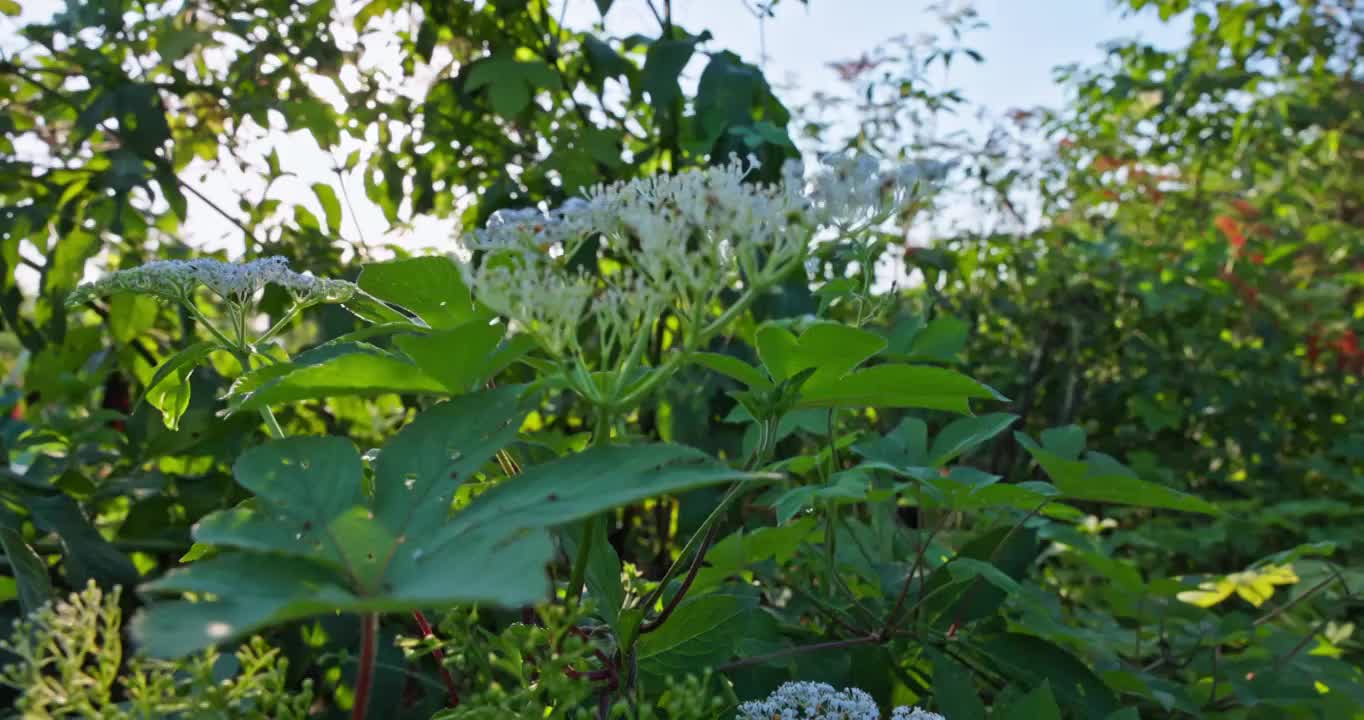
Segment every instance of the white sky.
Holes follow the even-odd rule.
[[[1052,68],[1065,63],[1092,63],[1102,58],[1101,43],[1122,37],[1139,37],[1163,46],[1180,42],[1188,29],[1163,25],[1149,15],[1124,18],[1105,0],[978,0],[973,4],[989,28],[969,36],[968,45],[984,53],[985,64],[955,63],[946,84],[959,88],[969,100],[996,115],[1015,107],[1060,104],[1064,94],[1052,77]],[[809,0],[808,7],[795,0],[783,0],[763,31],[743,0],[673,0],[675,22],[695,33],[707,28],[714,36],[710,50],[730,49],[747,60],[757,62],[763,37],[766,45],[765,71],[771,83],[788,88],[779,94],[790,107],[817,90],[838,91],[842,87],[826,63],[853,58],[896,35],[914,36],[939,29],[924,0]],[[285,170],[297,175],[272,187],[271,197],[307,205],[320,219],[323,215],[309,187],[319,181],[338,187],[332,159],[306,133],[273,133],[254,149],[261,157],[274,147]],[[379,209],[367,200],[359,172],[345,177],[345,188],[357,212],[353,218],[347,208],[342,235],[353,243],[361,233],[370,246],[387,240],[411,247],[452,247],[454,221],[417,217],[409,229],[390,230]],[[241,249],[240,232],[195,198],[190,197],[190,219],[182,231],[187,240],[206,249]],[[181,175],[224,209],[234,210],[244,186],[244,175],[196,166]],[[656,25],[643,0],[617,0],[606,20],[609,33],[620,37],[634,32],[657,33]],[[16,47],[15,29],[27,19],[47,17],[61,5],[53,0],[23,0],[24,15],[0,21],[0,49]],[[598,19],[594,0],[555,0],[568,3],[565,22],[572,27],[586,27]],[[688,69],[694,83],[701,60]],[[358,142],[338,153],[338,159],[362,143]]]

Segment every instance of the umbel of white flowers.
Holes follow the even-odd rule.
[[[355,295],[355,286],[345,281],[320,278],[290,270],[286,258],[270,257],[242,263],[228,263],[209,259],[153,261],[134,268],[114,272],[92,283],[83,284],[67,297],[67,306],[77,306],[96,298],[125,293],[150,295],[171,302],[188,303],[197,289],[202,286],[226,301],[245,304],[267,285],[274,284],[288,290],[300,304],[344,302]]]
[[[857,688],[847,688],[840,691],[825,683],[807,682],[786,682],[764,700],[747,702],[740,705],[737,720],[880,720],[881,712],[869,694]],[[901,705],[893,710],[890,720],[946,720],[942,715]]]
[[[595,319],[603,346],[621,346],[621,339],[637,337],[664,307],[672,309],[681,325],[682,345],[689,348],[704,340],[709,315],[727,290],[759,291],[776,284],[801,264],[814,238],[854,239],[897,215],[922,184],[940,179],[945,167],[920,163],[883,171],[873,158],[838,154],[807,176],[798,162],[786,165],[781,183],[763,184],[744,181],[755,165],[736,159],[725,165],[595,187],[547,214],[535,209],[499,211],[465,243],[483,255],[468,279],[478,300],[511,320],[514,326],[535,336],[552,355],[578,354],[577,334],[586,317]],[[598,277],[570,268],[568,264],[588,242],[605,270]]]

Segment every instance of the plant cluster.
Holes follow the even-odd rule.
[[[1277,0],[1129,0],[1125,8],[1187,19],[1199,33],[1175,51],[1118,42],[1104,65],[1066,70],[1067,108],[1017,112],[982,139],[932,134],[933,119],[967,102],[929,80],[956,57],[983,60],[964,40],[980,18],[956,5],[940,8],[949,38],[906,41],[835,66],[849,97],[820,97],[803,126],[820,162],[800,163],[793,119],[756,67],[678,25],[663,2],[654,35],[609,36],[613,1],[597,1],[602,24],[575,30],[546,1],[367,2],[348,15],[330,2],[163,6],[100,0],[25,27],[23,50],[0,59],[0,269],[1,354],[10,364],[0,401],[0,615],[20,621],[0,654],[4,689],[20,717],[643,718],[982,720],[989,718],[1360,718],[1364,695],[1358,638],[1364,426],[1359,414],[1361,303],[1359,26],[1348,3]],[[371,245],[346,226],[345,179],[355,172],[391,224],[448,217],[461,229],[430,255]],[[302,131],[335,157],[340,191],[318,182],[307,202],[288,206],[271,193],[293,170],[250,143],[270,130]],[[178,238],[190,198],[240,230],[242,259],[194,252]],[[197,190],[192,169],[235,164],[258,165],[235,208]],[[946,226],[934,210],[965,196],[982,224]],[[391,42],[405,60],[376,70],[357,39]],[[679,80],[690,66],[702,69],[694,94]]]

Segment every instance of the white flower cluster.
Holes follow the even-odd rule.
[[[783,182],[768,185],[745,181],[755,167],[737,159],[726,165],[596,187],[549,213],[534,209],[499,211],[467,244],[485,255],[469,277],[477,299],[537,336],[552,353],[574,348],[577,329],[586,317],[608,325],[606,332],[623,338],[644,329],[662,307],[673,307],[681,322],[684,342],[695,341],[722,293],[732,289],[761,289],[771,286],[800,265],[812,240],[823,227],[845,234],[864,230],[894,215],[910,198],[928,168],[915,166],[883,173],[875,159],[841,155],[807,180],[798,163],[786,167]],[[568,261],[589,249],[613,269],[598,279],[568,268]]]
[[[283,257],[271,257],[243,263],[228,263],[207,259],[188,260],[156,260],[131,269],[117,271],[95,282],[80,286],[68,299],[68,305],[80,305],[94,298],[123,293],[147,294],[172,302],[188,302],[197,287],[204,287],[225,300],[245,302],[266,286],[272,284],[285,288],[302,303],[343,302],[355,295],[355,286],[345,281],[319,278],[291,270]]]
[[[747,702],[739,706],[738,720],[880,720],[880,711],[871,696],[858,688],[848,688],[840,691],[825,683],[809,682],[786,682],[764,700]],[[899,707],[894,709],[891,720],[945,720],[943,716],[915,708]]]
[[[950,168],[949,164],[928,160],[918,160],[885,170],[873,157],[849,153],[837,153],[825,158],[819,171],[805,179],[800,163],[790,162],[784,169],[787,185],[803,183],[814,213],[820,223],[847,233],[874,227],[892,218],[910,202],[921,189],[928,185],[940,182]]]

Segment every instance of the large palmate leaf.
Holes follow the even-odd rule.
[[[875,355],[886,347],[886,340],[880,336],[864,330],[830,322],[822,322],[807,328],[798,338],[789,331],[779,326],[766,326],[757,333],[755,340],[759,356],[771,377],[778,381],[788,379],[804,369],[816,368],[814,379],[836,379]]]
[[[205,517],[195,528],[196,541],[234,547],[247,551],[193,564],[147,587],[151,590],[184,591],[230,580],[231,563],[244,562],[261,569],[283,561],[311,570],[288,575],[310,579],[270,588],[272,575],[248,573],[250,590],[273,600],[245,603],[238,595],[185,607],[172,604],[151,609],[143,625],[148,628],[172,619],[182,624],[194,619],[231,630],[219,636],[192,633],[182,626],[178,642],[159,632],[146,634],[154,653],[181,653],[185,636],[211,641],[323,609],[392,608],[467,601],[528,602],[542,597],[547,587],[541,568],[552,552],[546,533],[534,529],[493,527],[458,534],[458,553],[430,543],[435,530],[445,525],[456,489],[515,438],[523,413],[517,401],[518,388],[508,387],[458,398],[430,409],[393,438],[374,463],[375,490],[371,499],[364,496],[361,456],[349,442],[336,438],[299,437],[274,442],[245,452],[234,468],[238,483],[257,494],[250,504]],[[328,590],[320,607],[314,600],[321,588]]]
[[[245,452],[234,468],[239,483],[256,494],[250,503],[205,517],[195,528],[196,541],[240,549],[175,571],[145,588],[152,591],[214,593],[221,599],[192,603],[168,603],[152,608],[140,622],[150,652],[173,656],[274,623],[331,610],[396,610],[468,602],[516,605],[542,600],[548,588],[543,568],[553,552],[545,529],[581,520],[616,506],[710,484],[770,477],[732,470],[694,449],[669,445],[602,447],[532,468],[489,489],[449,519],[455,491],[516,437],[523,415],[518,388],[509,386],[456,398],[424,412],[390,441],[374,462],[373,496],[364,493],[362,457],[348,441],[337,438],[298,437],[273,442]],[[243,593],[221,593],[234,582],[251,586]]]

